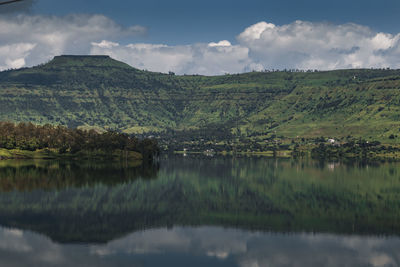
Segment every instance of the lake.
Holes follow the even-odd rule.
[[[44,161],[0,161],[0,266],[240,266],[244,267],[285,266],[400,266],[400,163],[337,162],[305,160],[273,159],[252,157],[234,158],[230,157],[168,156],[153,164],[127,163]]]

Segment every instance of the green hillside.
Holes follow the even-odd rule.
[[[59,124],[75,127],[116,129],[129,133],[143,133],[198,131],[204,136],[213,135],[216,131],[225,136],[231,135],[262,140],[273,135],[291,138],[302,137],[344,137],[349,136],[380,140],[389,142],[388,136],[400,134],[400,70],[373,70],[367,69],[320,72],[258,72],[210,77],[196,75],[190,76],[179,76],[138,70],[107,56],[60,56],[45,64],[31,68],[0,72],[0,121],[27,121],[38,124]]]

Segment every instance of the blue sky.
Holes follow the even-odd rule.
[[[291,0],[269,1],[254,0],[240,1],[216,0],[191,1],[175,0],[166,1],[152,0],[143,1],[101,0],[63,0],[25,0],[16,4],[0,7],[0,70],[33,66],[47,61],[60,54],[105,54],[138,68],[161,72],[173,71],[179,74],[198,74],[215,75],[272,69],[318,69],[323,70],[357,68],[400,68],[400,0],[338,0],[334,1],[318,0]]]
[[[256,0],[237,1],[233,0],[204,0],[200,1],[180,0],[155,0],[137,1],[115,0],[70,0],[66,1],[56,0],[38,0],[33,10],[37,13],[63,15],[70,13],[80,13],[103,14],[109,16],[117,22],[126,25],[139,24],[149,29],[146,38],[139,38],[144,41],[159,42],[173,45],[215,41],[225,39],[235,42],[235,36],[245,28],[260,21],[267,21],[278,25],[287,24],[297,20],[302,20],[314,22],[329,22],[337,24],[341,24],[350,22],[368,26],[375,30],[393,33],[400,32],[400,0],[282,0],[278,1]]]

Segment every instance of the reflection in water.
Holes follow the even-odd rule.
[[[378,165],[351,163],[329,163],[309,161],[278,160],[259,158],[218,158],[171,157],[162,160],[159,167],[129,164],[81,162],[19,161],[0,162],[0,225],[8,228],[0,228],[0,266],[22,266],[26,263],[42,266],[252,266],[399,266],[399,255],[393,248],[400,246],[400,164],[388,163]]]
[[[134,180],[140,178],[153,178],[157,176],[158,166],[153,164],[144,164],[140,161],[129,162],[101,162],[85,161],[81,162],[73,161],[12,161],[0,161],[0,192],[10,192],[16,190],[20,191],[47,190],[58,190],[70,187],[77,187],[92,186],[98,184],[104,184],[110,186]]]
[[[380,266],[384,267],[399,266],[400,262],[400,253],[397,249],[400,245],[400,238],[387,238],[352,236],[337,236],[325,234],[276,234],[227,229],[212,227],[186,228],[179,227],[171,229],[163,228],[134,233],[104,245],[59,245],[40,235],[22,231],[0,228],[0,255],[1,263],[5,266],[68,266],[232,266],[250,267],[257,266],[299,266],[316,267],[325,266],[329,267],[344,266]]]
[[[398,164],[386,164],[371,166],[337,164],[333,170],[325,163],[316,162],[246,158],[241,159],[172,157],[162,161],[160,169],[156,166],[130,166],[88,163],[42,162],[33,164],[20,161],[15,167],[10,163],[0,168],[0,184],[4,192],[0,194],[0,224],[9,227],[33,230],[45,234],[54,240],[66,243],[75,242],[104,243],[134,231],[152,228],[179,226],[215,225],[255,230],[282,232],[315,232],[373,234],[400,234],[400,181]],[[155,179],[138,179],[144,177],[158,177]]]

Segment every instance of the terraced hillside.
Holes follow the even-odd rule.
[[[321,136],[344,137],[349,135],[382,140],[388,140],[388,136],[400,134],[400,70],[343,70],[324,72],[257,72],[210,77],[196,75],[178,76],[139,70],[105,56],[60,56],[45,64],[31,68],[0,72],[0,120],[6,121],[60,124],[72,127],[94,127],[104,129],[117,129],[129,133],[155,132],[192,130],[203,131],[203,135],[212,134],[211,129],[222,129],[228,133],[239,134],[244,137],[264,137],[274,135],[289,137],[312,137]]]

